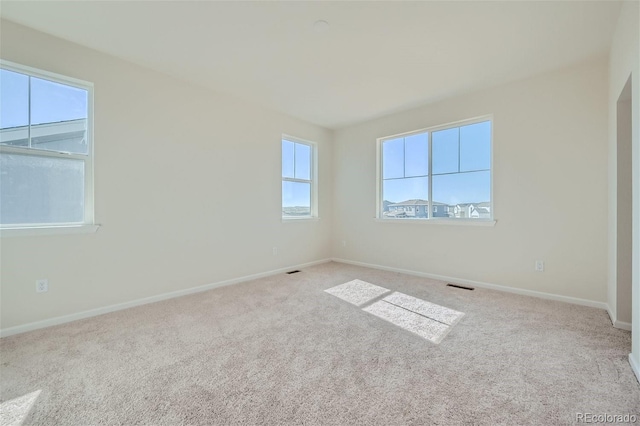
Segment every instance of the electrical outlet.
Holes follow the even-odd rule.
[[[534,268],[535,272],[544,272],[544,261],[538,260],[535,261],[535,266]]]
[[[347,246],[347,242],[346,240],[342,240],[342,246],[345,247]]]
[[[272,253],[274,256],[278,255],[278,249],[277,247],[273,247],[272,252]]]
[[[36,280],[36,292],[38,293],[47,292],[49,288],[48,280],[46,279],[38,279],[40,280]]]

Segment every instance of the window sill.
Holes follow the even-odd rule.
[[[487,219],[388,219],[374,218],[374,222],[387,223],[417,224],[438,225],[469,226],[480,226],[491,227],[496,226],[497,220]]]
[[[313,222],[317,222],[321,219],[318,217],[282,217],[282,222],[285,223]]]
[[[100,225],[63,225],[59,226],[26,227],[14,228],[4,228],[0,229],[0,237],[4,238],[7,237],[43,236],[50,235],[85,234],[95,233],[99,229]]]

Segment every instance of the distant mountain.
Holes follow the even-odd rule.
[[[290,207],[283,207],[283,214],[289,216],[300,216],[309,215],[310,213],[310,208],[307,206],[292,206]]]

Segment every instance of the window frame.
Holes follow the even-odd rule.
[[[496,225],[494,206],[494,192],[493,188],[494,182],[494,118],[492,113],[468,119],[461,120],[382,137],[376,139],[376,197],[375,220],[379,222],[392,223],[427,223],[476,225]],[[490,218],[471,218],[433,217],[433,202],[432,198],[433,188],[433,171],[432,136],[434,132],[476,124],[487,121],[491,122],[490,145],[490,186],[489,191]],[[390,140],[407,137],[428,133],[428,191],[428,204],[430,214],[425,218],[414,218],[410,220],[393,218],[384,216],[383,195],[383,142]]]
[[[90,82],[0,59],[0,68],[9,71],[88,91],[87,92],[87,123],[86,127],[87,147],[87,154],[70,153],[59,151],[19,147],[0,144],[0,153],[38,157],[81,160],[84,164],[84,209],[82,222],[25,223],[13,224],[0,224],[0,236],[44,235],[70,233],[89,233],[94,232],[99,228],[95,223],[94,196],[94,84]],[[29,99],[29,109],[31,108]]]
[[[280,170],[281,182],[280,187],[281,191],[280,196],[280,202],[281,218],[283,222],[296,221],[313,221],[319,219],[318,208],[318,192],[317,188],[318,176],[318,147],[316,142],[282,133],[280,141]],[[282,176],[282,162],[283,158],[282,143],[284,141],[305,145],[310,147],[310,179],[289,178]],[[291,182],[306,183],[310,183],[310,215],[306,216],[285,216],[282,212],[284,207],[283,203],[282,182],[286,181]],[[295,153],[295,144],[294,151]]]

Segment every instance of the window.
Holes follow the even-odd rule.
[[[378,217],[385,219],[440,219],[444,218],[457,219],[493,219],[491,190],[492,168],[492,121],[490,117],[484,117],[479,119],[475,119],[413,132],[401,135],[379,139],[380,176]],[[420,216],[397,215],[398,207],[406,204],[425,205],[425,214]]]
[[[317,216],[316,187],[315,144],[288,137],[282,137],[282,218],[287,219],[311,218]]]
[[[0,65],[0,227],[4,229],[93,224],[92,121],[92,84],[2,61]]]

